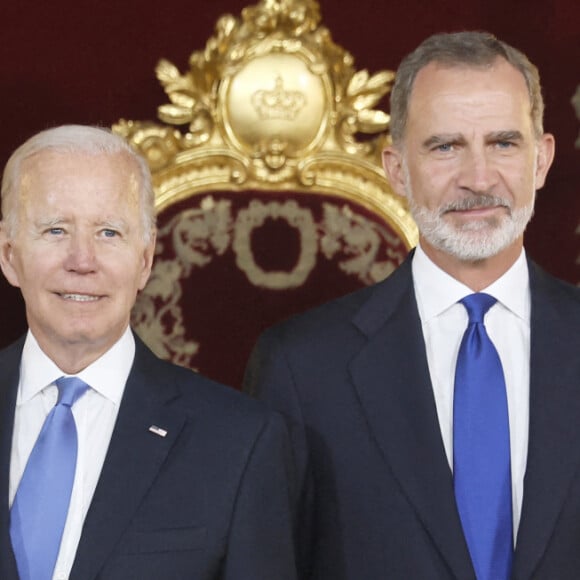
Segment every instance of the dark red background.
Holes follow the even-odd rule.
[[[185,70],[190,53],[203,48],[219,16],[227,11],[237,16],[247,3],[241,0],[151,2],[132,0],[113,2],[90,0],[56,0],[52,2],[22,0],[3,3],[0,20],[0,52],[1,114],[0,158],[2,166],[10,152],[31,134],[48,126],[70,122],[111,125],[122,117],[141,120],[155,119],[157,106],[167,101],[155,77],[153,69],[161,56]],[[354,54],[356,68],[374,72],[386,68],[395,69],[400,59],[430,33],[463,29],[486,29],[524,51],[540,67],[547,107],[545,128],[557,137],[557,158],[547,184],[538,199],[536,215],[527,235],[528,252],[547,270],[574,283],[580,283],[580,236],[574,233],[580,222],[580,151],[573,147],[580,128],[570,101],[580,83],[580,3],[576,0],[462,0],[389,2],[374,0],[321,0],[323,23],[331,30],[334,40]],[[2,280],[0,286],[2,309],[1,346],[16,338],[25,328],[23,307],[19,295]]]

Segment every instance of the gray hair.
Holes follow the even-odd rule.
[[[17,208],[18,198],[12,199],[18,191],[20,184],[22,163],[29,158],[41,152],[49,150],[60,153],[96,155],[126,155],[134,162],[139,184],[141,214],[144,241],[148,244],[155,229],[156,221],[153,189],[150,170],[145,159],[133,149],[124,139],[105,128],[80,125],[65,125],[45,130],[34,135],[15,150],[8,160],[4,169],[1,188],[2,206],[2,218],[7,227],[9,235],[13,235],[17,226]]]
[[[415,79],[420,70],[432,62],[450,66],[484,67],[490,66],[499,58],[503,58],[523,75],[528,90],[531,108],[530,112],[535,134],[538,139],[543,133],[543,120],[544,106],[538,70],[522,52],[497,39],[494,35],[486,32],[472,31],[454,33],[442,33],[433,35],[420,44],[415,50],[404,58],[398,68],[390,99],[390,112],[391,116],[390,131],[394,145],[400,145],[403,139],[407,122],[409,102]]]

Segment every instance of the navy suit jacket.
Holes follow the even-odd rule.
[[[415,296],[409,259],[385,281],[337,300],[266,332],[258,343],[248,367],[245,386],[288,417],[302,490],[297,531],[301,577],[319,580],[442,579],[472,580],[474,575],[455,504],[452,476],[443,447]],[[580,579],[580,289],[551,278],[530,262],[531,306],[531,361],[529,444],[522,511],[513,568],[513,579]]]
[[[160,361],[136,338],[137,346],[134,364],[127,382],[118,417],[99,481],[85,521],[70,580],[216,579],[231,580],[295,579],[290,511],[292,471],[287,431],[282,418],[265,409],[264,405],[230,389],[213,383],[191,371]],[[8,580],[18,579],[9,537],[8,480],[14,410],[23,340],[0,352],[0,579]],[[168,431],[165,438],[149,432],[151,424]]]

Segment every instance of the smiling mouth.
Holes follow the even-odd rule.
[[[500,197],[488,195],[480,195],[466,198],[449,203],[443,209],[443,213],[461,212],[478,214],[476,212],[486,213],[486,210],[493,210],[501,208],[510,210],[510,205],[506,200]]]
[[[83,294],[69,293],[58,293],[59,296],[65,300],[76,302],[94,302],[100,300],[102,296],[94,295]]]
[[[451,210],[446,213],[457,213],[467,215],[471,215],[475,216],[482,215],[486,215],[494,212],[499,209],[504,210],[506,209],[504,205],[500,206],[496,205],[494,206],[486,206],[474,207],[467,209],[457,209]]]

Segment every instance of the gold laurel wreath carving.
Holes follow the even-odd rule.
[[[304,208],[300,208],[295,201],[263,203],[253,199],[247,208],[239,211],[234,227],[233,248],[236,255],[236,264],[244,272],[251,283],[256,286],[270,289],[283,290],[301,286],[306,280],[316,263],[316,256],[318,249],[317,231],[311,210]],[[298,231],[300,238],[300,253],[295,267],[290,271],[266,271],[259,266],[254,258],[251,243],[251,235],[253,231],[263,225],[267,219],[282,219],[290,226]]]

